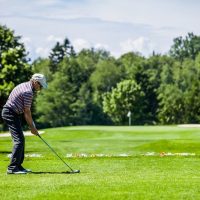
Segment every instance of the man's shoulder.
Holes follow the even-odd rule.
[[[23,82],[19,84],[15,87],[17,88],[18,87],[23,87],[28,85],[30,83],[28,82]]]
[[[20,88],[20,90],[24,93],[29,94],[33,94],[33,91],[31,86],[30,81],[28,82],[24,82],[18,85],[16,88]]]

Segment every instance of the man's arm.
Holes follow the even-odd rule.
[[[27,123],[30,129],[32,134],[37,135],[39,134],[37,128],[36,128],[34,123],[32,117],[31,111],[29,107],[25,107],[24,111],[24,115]]]

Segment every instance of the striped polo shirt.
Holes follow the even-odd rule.
[[[5,107],[9,107],[10,108],[18,114],[20,114],[24,113],[24,108],[26,107],[30,108],[32,104],[33,94],[33,87],[30,81],[28,82],[22,83],[15,87],[10,94],[10,95],[5,105]]]

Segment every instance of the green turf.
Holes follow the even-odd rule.
[[[85,199],[89,200],[104,199],[117,199],[121,200],[132,199],[150,200],[171,199],[200,199],[200,129],[196,128],[183,128],[172,126],[104,127],[89,126],[91,127],[67,127],[51,129],[46,129],[42,136],[65,160],[73,168],[82,170],[80,174],[64,174],[68,169],[54,156],[37,136],[26,137],[26,155],[39,154],[43,157],[26,157],[24,163],[24,167],[31,168],[34,173],[25,175],[5,175],[6,169],[9,162],[7,155],[11,152],[12,144],[10,137],[0,139],[0,199],[36,199],[68,199],[72,200]],[[160,156],[160,152],[171,153],[194,153],[190,156]],[[154,156],[144,156],[148,152],[154,152]],[[74,158],[66,158],[66,154],[72,154]],[[84,154],[89,157],[79,157]],[[122,157],[122,155],[127,155],[127,157]]]

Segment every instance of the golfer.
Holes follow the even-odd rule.
[[[22,83],[15,87],[10,94],[8,99],[2,110],[2,117],[8,126],[10,131],[14,146],[13,147],[11,159],[10,163],[7,170],[7,174],[25,174],[29,172],[31,172],[31,170],[23,168],[22,164],[24,160],[24,156],[25,140],[23,133],[21,122],[21,115],[23,114],[32,134],[37,135],[38,131],[36,127],[32,118],[31,109],[34,93],[41,90],[43,88],[47,88],[47,85],[45,76],[41,74],[34,74],[30,80],[30,81]]]

